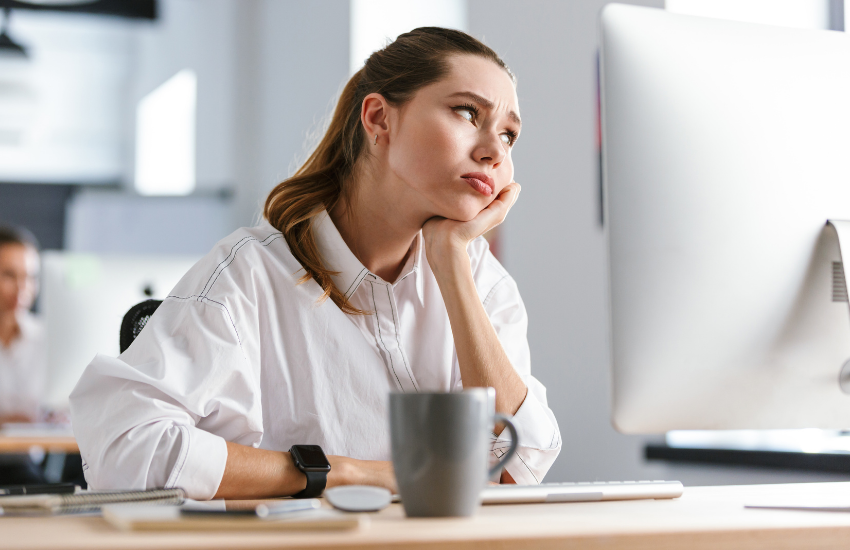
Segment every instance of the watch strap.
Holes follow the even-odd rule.
[[[302,471],[305,475],[307,479],[307,485],[305,489],[291,496],[294,498],[314,498],[320,496],[323,492],[326,486],[327,480],[327,472],[316,472]]]

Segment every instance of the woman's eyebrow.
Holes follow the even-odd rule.
[[[462,92],[458,92],[450,95],[449,97],[461,97],[469,99],[479,104],[485,108],[492,110],[495,105],[493,102],[477,94],[467,91]],[[517,113],[512,110],[508,111],[508,117],[521,127],[523,123]]]

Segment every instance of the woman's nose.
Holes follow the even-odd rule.
[[[489,164],[494,168],[498,167],[503,161],[507,154],[504,142],[502,142],[501,137],[493,132],[482,132],[482,139],[475,151],[474,155],[476,161]]]

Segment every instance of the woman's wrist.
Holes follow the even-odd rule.
[[[448,242],[437,245],[432,245],[427,251],[428,261],[432,271],[437,279],[439,284],[441,285],[458,275],[467,272],[471,273],[471,266],[466,244]]]
[[[280,478],[281,480],[280,494],[285,495],[292,495],[304,490],[307,486],[307,477],[295,464],[294,460],[289,452],[281,452],[283,459],[283,465]]]
[[[358,477],[358,470],[352,459],[342,456],[331,456],[326,457],[331,465],[331,470],[328,475],[327,488],[334,487],[334,486],[360,484],[360,480]]]

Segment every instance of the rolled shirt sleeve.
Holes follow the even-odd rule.
[[[516,483],[524,485],[540,484],[560,452],[561,442],[558,426],[554,415],[546,404],[545,389],[534,377],[528,377],[523,379],[528,387],[528,393],[523,403],[511,420],[516,428],[519,436],[519,443],[516,455],[507,462],[506,469]],[[493,435],[492,452],[494,457],[501,458],[508,450],[511,444],[510,431],[504,430],[497,436]]]
[[[159,308],[131,347],[117,359],[99,355],[89,364],[70,397],[73,426],[83,459],[86,478],[91,488],[98,490],[182,487],[191,499],[211,499],[218,490],[227,458],[226,440],[257,447],[262,439],[262,421],[257,370],[250,368],[238,342],[238,336],[225,311],[206,302],[168,298]]]
[[[548,406],[545,387],[531,375],[530,362],[530,352],[527,338],[528,316],[515,281],[507,274],[488,250],[482,259],[482,263],[489,262],[488,269],[479,269],[480,277],[493,277],[491,282],[482,281],[478,288],[487,293],[481,296],[484,307],[509,360],[528,388],[527,396],[511,420],[518,431],[519,441],[517,453],[506,465],[506,470],[518,484],[540,484],[560,452],[561,438],[556,418]],[[511,440],[509,430],[503,430],[498,437],[493,434],[492,455],[500,459],[508,450]]]

